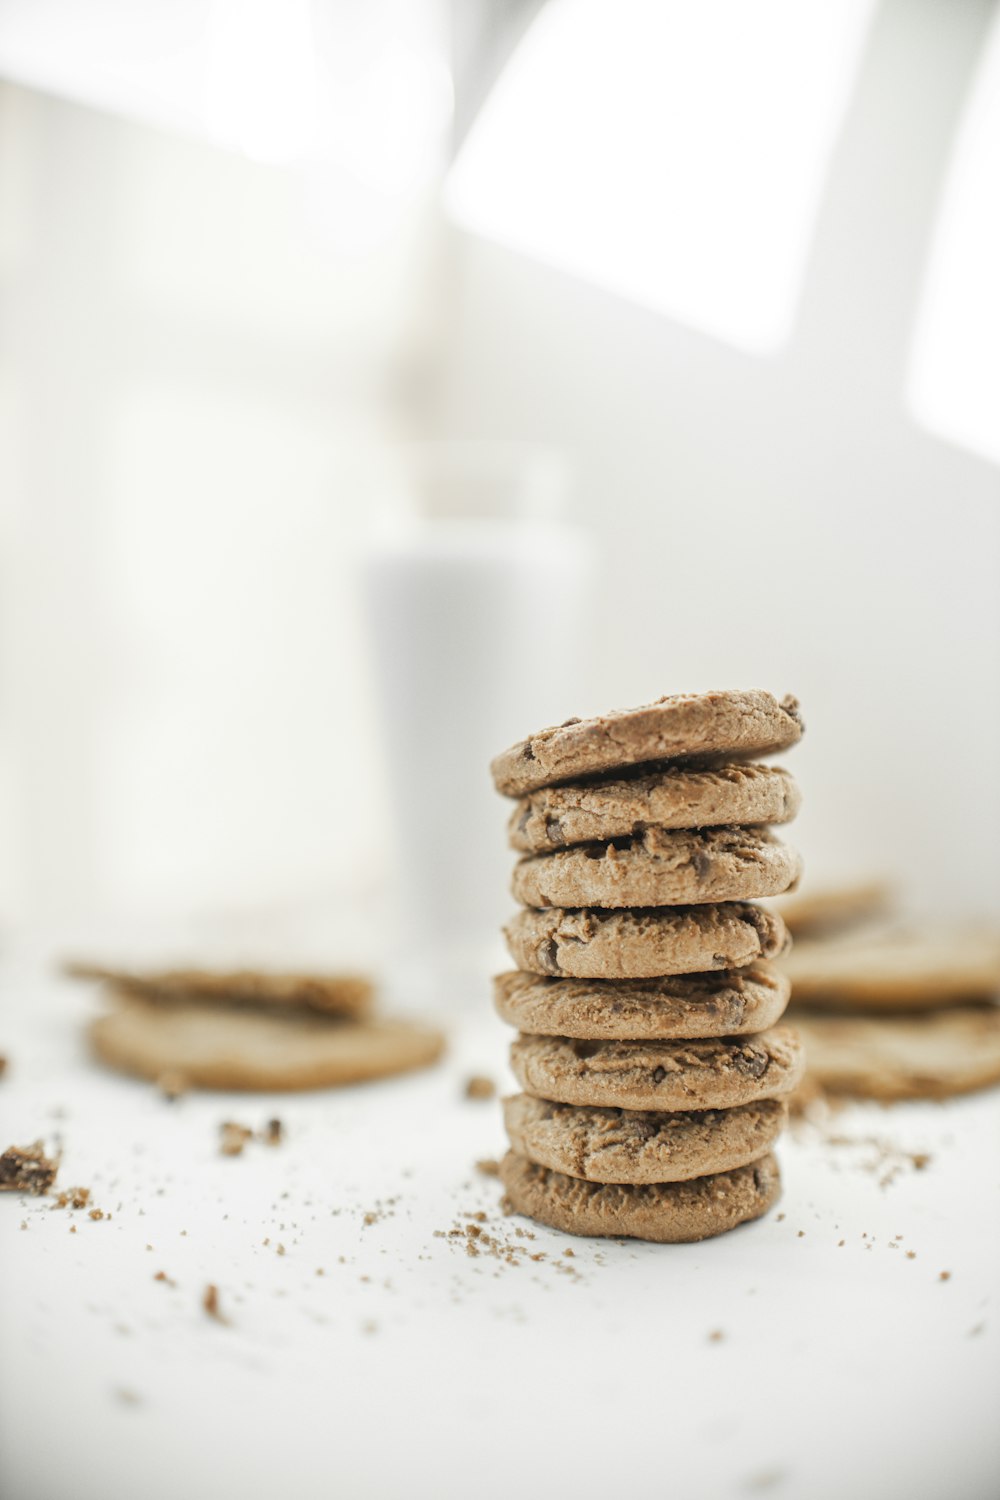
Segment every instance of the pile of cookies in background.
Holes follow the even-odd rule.
[[[99,982],[110,1009],[91,1023],[88,1037],[95,1056],[114,1069],[155,1082],[169,1096],[194,1088],[267,1092],[322,1088],[370,1080],[429,1065],[442,1054],[445,1039],[436,1029],[409,1021],[374,1017],[375,986],[364,976],[238,971],[177,970],[141,971],[74,962],[66,967],[70,976]]]
[[[823,1096],[871,1099],[886,1103],[910,1099],[942,1099],[1000,1083],[1000,930],[955,926],[940,921],[904,922],[896,912],[891,890],[883,881],[814,890],[774,904],[795,936],[795,948],[780,963],[792,983],[794,1021],[806,1044],[807,1074],[794,1102],[802,1107]]]
[[[780,1176],[772,1148],[786,1120],[786,1098],[803,1075],[802,1048],[793,1030],[777,1024],[789,999],[789,980],[772,963],[789,944],[783,919],[754,903],[796,888],[800,857],[769,830],[795,817],[799,792],[788,772],[752,760],[794,746],[803,732],[796,701],[751,691],[673,696],[644,707],[547,729],[496,757],[491,768],[497,790],[518,800],[510,821],[510,843],[521,854],[511,888],[523,907],[504,932],[518,969],[495,980],[496,1009],[519,1032],[510,1055],[522,1092],[504,1102],[510,1146],[500,1171],[511,1207],[557,1229],[585,1235],[631,1236],[665,1242],[700,1240],[765,1214],[780,1194]]]

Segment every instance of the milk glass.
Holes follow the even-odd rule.
[[[505,961],[497,930],[513,906],[507,890],[514,855],[506,846],[505,823],[511,806],[492,789],[489,760],[509,743],[577,711],[580,668],[585,652],[586,596],[595,560],[587,534],[565,518],[566,472],[556,454],[529,445],[470,442],[422,445],[406,451],[390,483],[362,563],[362,591],[384,739],[394,850],[392,910],[387,920],[387,965],[395,1000],[482,1005],[487,971]]]

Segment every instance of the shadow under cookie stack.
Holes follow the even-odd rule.
[[[789,999],[789,981],[770,963],[790,941],[781,917],[752,903],[796,888],[800,858],[769,831],[794,817],[801,799],[788,772],[753,761],[796,744],[803,730],[795,699],[750,691],[670,696],[648,706],[547,729],[496,757],[491,768],[498,791],[518,799],[510,820],[510,843],[520,854],[511,889],[523,907],[504,931],[518,969],[495,980],[495,1003],[502,1018],[518,1028],[510,1059],[522,1091],[503,1104],[510,1147],[500,1171],[511,1208],[566,1232],[673,1242],[701,1240],[763,1215],[780,1196],[780,1172],[771,1150],[787,1119],[785,1101],[802,1076],[802,1049],[794,1031],[778,1023]]]

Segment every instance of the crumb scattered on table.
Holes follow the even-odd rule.
[[[464,1092],[464,1098],[471,1100],[489,1100],[495,1097],[496,1087],[494,1080],[486,1075],[472,1075],[465,1081]]]
[[[157,1080],[157,1087],[165,1099],[171,1102],[181,1097],[189,1091],[189,1082],[181,1073],[174,1071],[166,1071]]]
[[[476,1171],[485,1176],[494,1177],[498,1177],[500,1165],[498,1160],[491,1158],[485,1158],[477,1161],[475,1164]]]
[[[88,1205],[90,1198],[90,1188],[77,1186],[65,1189],[55,1195],[55,1201],[49,1206],[53,1209],[63,1209],[67,1208],[82,1209]]]
[[[204,1291],[202,1299],[202,1306],[206,1315],[218,1322],[225,1324],[229,1321],[221,1311],[219,1294],[217,1286],[213,1284],[208,1284]]]
[[[228,1156],[234,1156],[242,1154],[244,1147],[248,1141],[253,1138],[253,1130],[235,1121],[225,1121],[219,1127],[219,1153]]]

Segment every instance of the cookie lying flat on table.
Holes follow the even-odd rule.
[[[747,1037],[655,1042],[595,1041],[520,1035],[511,1043],[510,1064],[521,1087],[530,1095],[561,1103],[656,1111],[723,1109],[790,1093],[800,1081],[804,1070],[803,1049],[796,1032],[783,1026]]]
[[[803,1095],[807,1100],[812,1087],[831,1093],[889,1102],[908,1099],[942,1099],[1000,1083],[1000,1008],[985,1005],[906,1015],[858,1017],[804,1012],[796,1013],[796,1026],[805,1044],[808,1067]]]
[[[509,1207],[557,1230],[584,1236],[634,1237],[661,1243],[694,1242],[722,1233],[765,1214],[780,1197],[780,1176],[776,1159],[769,1154],[753,1164],[689,1181],[640,1186],[601,1184],[586,1181],[531,1163],[514,1152],[508,1152],[499,1165]]]
[[[786,928],[778,915],[744,902],[685,907],[612,911],[597,909],[523,909],[503,928],[508,948],[519,969],[560,977],[611,979],[645,978],[743,967],[757,960],[777,957],[789,944]]]
[[[575,719],[535,734],[494,758],[491,767],[495,786],[502,794],[519,796],[548,785],[636,765],[680,758],[719,757],[739,758],[777,752],[795,744],[804,732],[796,700],[789,696],[780,702],[764,690],[747,690],[672,695],[636,709],[616,711],[585,720]]]
[[[80,962],[65,964],[65,972],[73,977],[103,981],[121,993],[152,1002],[167,1004],[200,1002],[259,1008],[277,1007],[312,1010],[326,1014],[355,1016],[368,1012],[374,995],[374,987],[370,979],[357,975],[315,975],[244,970],[220,971],[189,969],[154,971],[136,971]]]
[[[709,768],[674,766],[620,780],[566,785],[541,789],[519,801],[508,823],[510,846],[524,853],[541,853],[552,849],[633,834],[651,827],[674,829],[733,825],[751,826],[782,823],[794,819],[802,799],[794,778],[782,768],[738,762]]]
[[[801,942],[781,965],[792,981],[794,1001],[816,1007],[859,1010],[934,1009],[944,1005],[990,1000],[1000,995],[1000,935],[990,931],[940,932],[860,935],[827,942]]]
[[[774,904],[794,936],[813,937],[842,932],[883,916],[892,905],[892,888],[881,880],[842,886],[818,887],[810,886]]]
[[[722,1036],[762,1031],[779,1020],[787,1005],[791,983],[774,967],[762,962],[744,969],[670,976],[641,980],[586,980],[560,979],[519,971],[506,972],[494,978],[494,1000],[498,1015],[521,1032],[574,1038],[638,1040]]]
[[[93,1050],[105,1063],[133,1075],[154,1080],[173,1074],[192,1087],[256,1091],[285,1091],[320,1088],[371,1080],[418,1068],[438,1060],[445,1043],[439,1031],[406,1021],[341,1021],[304,1014],[275,1015],[179,1002],[168,1007],[139,1001],[128,1001],[91,1023],[89,1034]]]
[[[653,907],[749,900],[779,894],[794,888],[802,869],[799,854],[764,830],[726,827],[696,830],[666,830],[652,828],[637,836],[525,857],[515,867],[511,887],[514,898],[529,907]]]
[[[643,1184],[685,1180],[739,1167],[758,1159],[770,1150],[786,1122],[787,1106],[779,1100],[764,1100],[726,1110],[665,1113],[565,1105],[520,1094],[504,1100],[505,1125],[513,1148],[523,1157],[539,1165],[576,1177],[598,1182]]]

